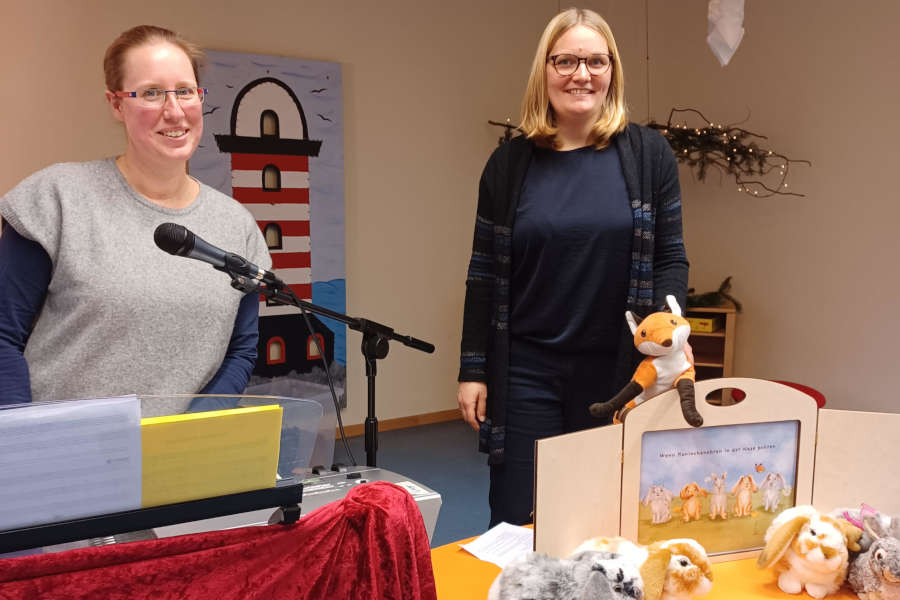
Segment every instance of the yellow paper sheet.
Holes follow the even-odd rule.
[[[142,444],[142,506],[147,507],[199,499],[275,486],[281,432],[282,408],[276,405],[270,405],[148,418],[141,420]]]

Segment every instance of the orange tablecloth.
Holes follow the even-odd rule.
[[[485,599],[491,584],[501,569],[491,563],[479,560],[458,546],[462,543],[466,543],[475,538],[470,538],[435,548],[431,552],[438,600],[478,600]],[[744,559],[713,564],[713,590],[702,600],[811,600],[807,594],[792,595],[783,593],[777,586],[774,572],[770,570],[764,571],[757,568],[755,559]],[[846,586],[836,594],[828,596],[826,600],[858,600],[857,596]]]

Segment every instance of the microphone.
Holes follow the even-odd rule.
[[[210,244],[183,226],[170,222],[159,225],[154,231],[154,240],[157,246],[169,254],[196,259],[210,264],[216,269],[231,274],[240,275],[274,285],[283,285],[282,281],[271,272],[260,268],[239,255],[224,251],[217,247]]]

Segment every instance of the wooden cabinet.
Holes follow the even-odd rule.
[[[736,318],[737,313],[734,306],[730,301],[725,304],[715,307],[700,307],[686,308],[685,317],[718,318],[722,320],[721,327],[711,332],[700,332],[692,330],[689,339],[695,358],[696,379],[701,380],[733,376]],[[726,390],[720,398],[709,398],[710,403],[732,404],[730,390]]]

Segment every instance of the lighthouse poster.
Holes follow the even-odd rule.
[[[342,85],[340,63],[221,51],[207,51],[208,63],[201,73],[201,85],[209,90],[204,103],[204,131],[201,142],[189,165],[191,175],[242,203],[254,216],[266,240],[276,273],[300,298],[336,312],[346,313]],[[346,330],[343,324],[328,318],[311,315],[312,332],[295,307],[272,305],[261,298],[258,360],[246,393],[264,393],[319,400],[330,414],[331,399],[322,362],[324,354],[341,404],[346,406]]]

